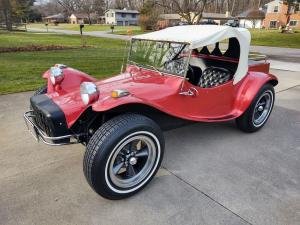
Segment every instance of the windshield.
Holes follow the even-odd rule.
[[[132,40],[131,50],[129,57],[129,63],[152,69],[155,69],[162,72],[183,76],[185,75],[189,53],[187,44],[180,43],[160,42],[156,41],[140,40]]]

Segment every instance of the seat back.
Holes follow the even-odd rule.
[[[233,74],[228,70],[224,68],[214,67],[208,67],[203,73],[199,80],[198,85],[199,86],[203,88],[209,88],[218,86],[227,82],[233,78]]]

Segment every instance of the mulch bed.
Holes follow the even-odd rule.
[[[57,50],[61,50],[72,49],[79,48],[77,47],[72,47],[56,45],[46,45],[48,46],[42,45],[28,45],[30,46],[16,47],[0,47],[0,53],[11,52],[20,52],[42,51]]]

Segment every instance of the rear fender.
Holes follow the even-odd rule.
[[[239,116],[245,112],[248,108],[255,97],[264,84],[269,83],[270,83],[274,86],[278,85],[278,80],[276,76],[269,74],[258,72],[252,72],[250,71],[246,77],[237,84],[237,90],[235,94],[235,100],[236,98],[234,105],[235,113],[238,117]]]

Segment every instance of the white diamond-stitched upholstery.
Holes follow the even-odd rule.
[[[224,68],[214,67],[210,67],[205,70],[200,78],[198,85],[199,86],[203,88],[208,88],[215,87],[219,85],[223,84],[232,79],[233,75],[230,71]]]

